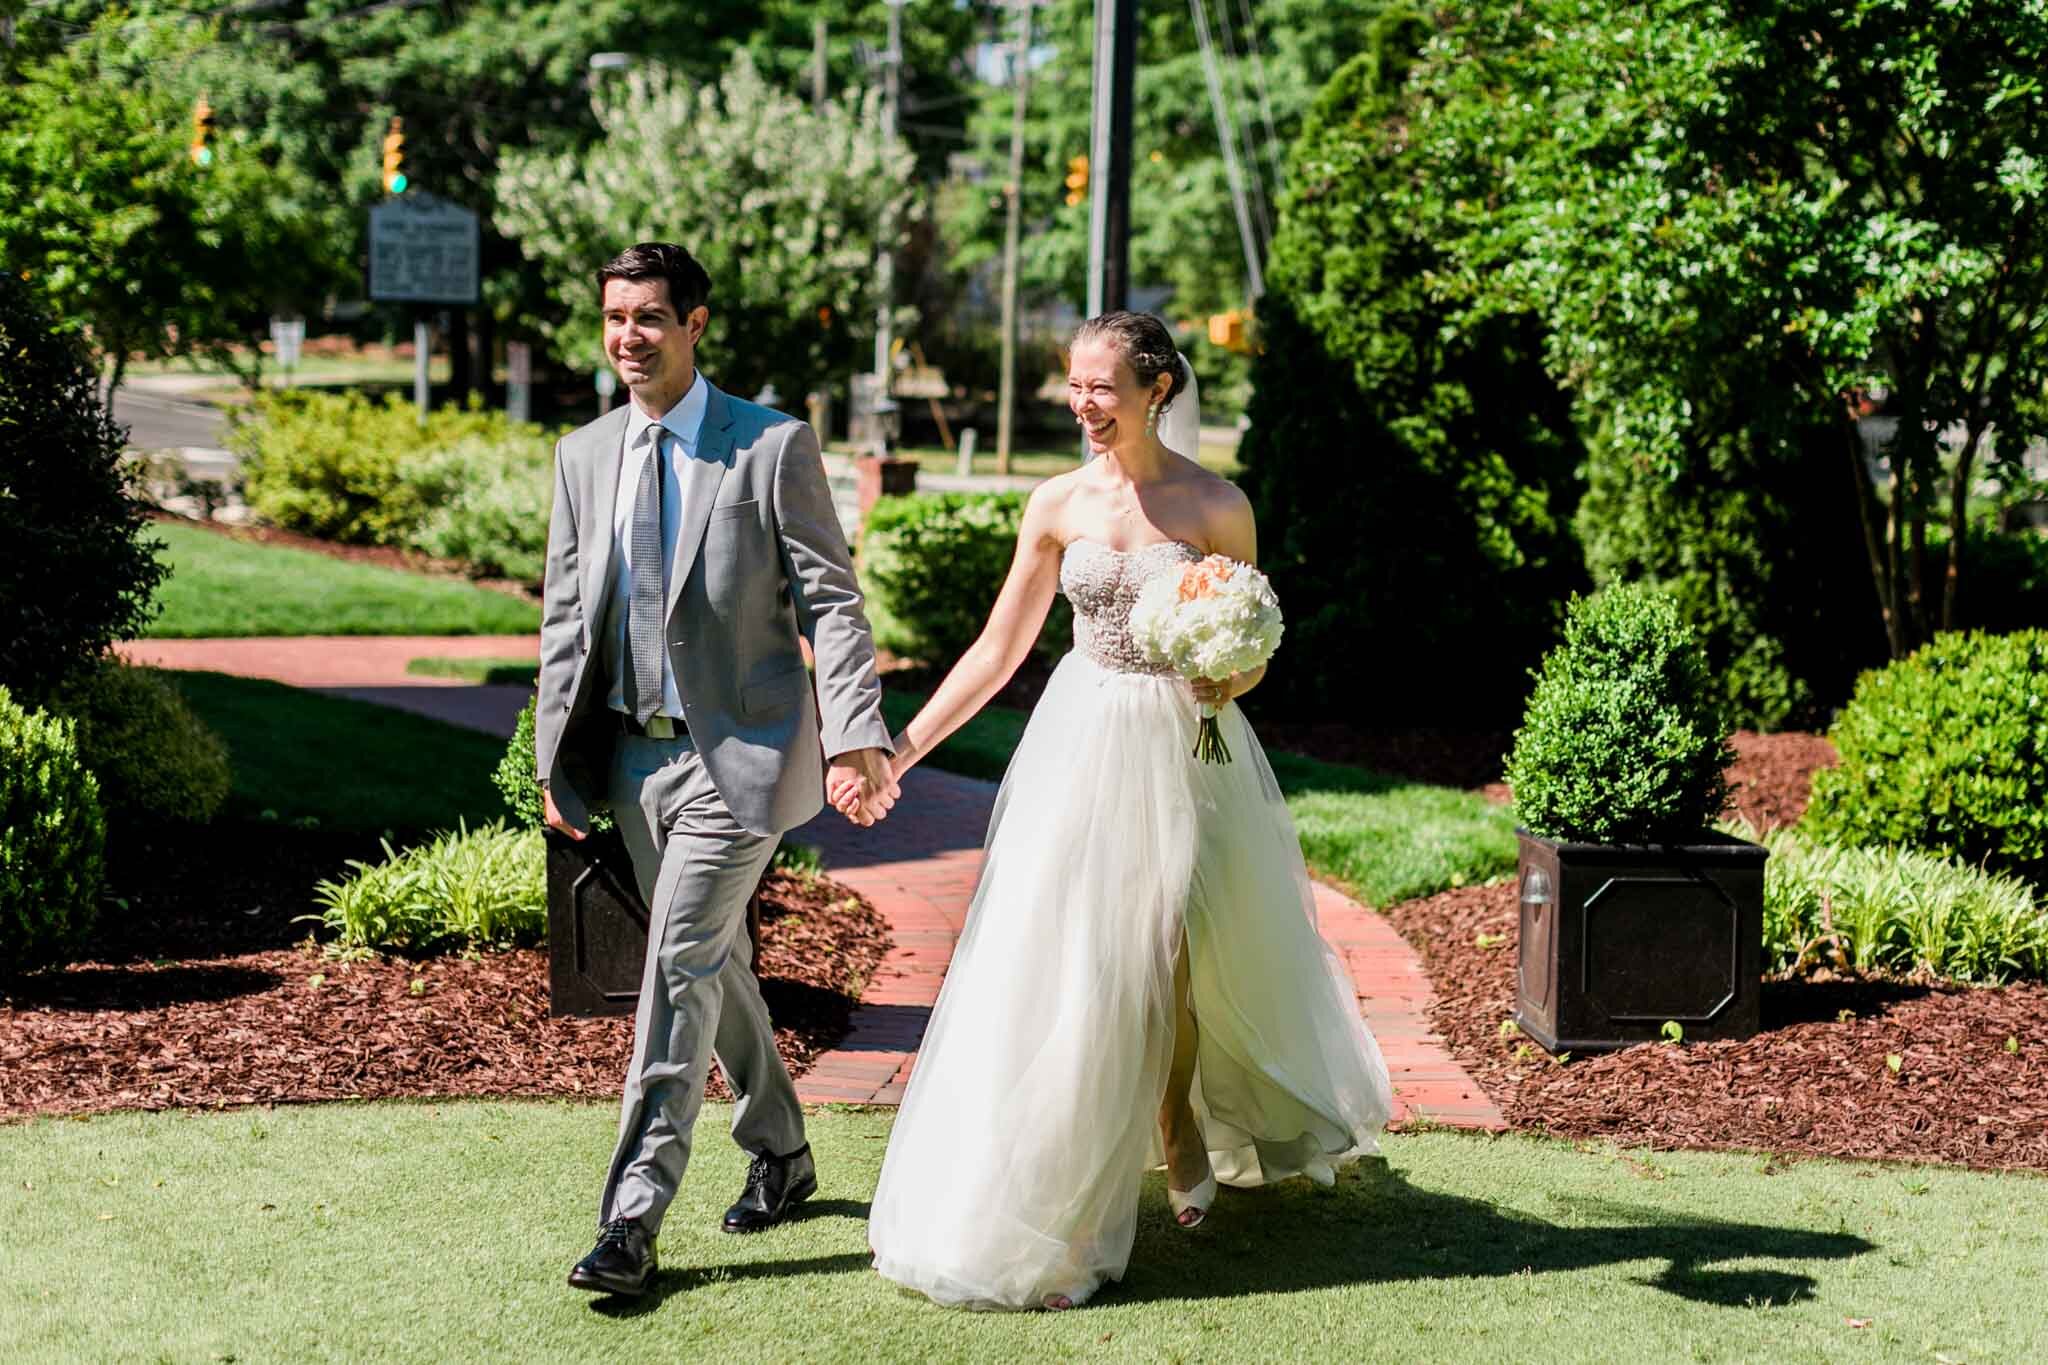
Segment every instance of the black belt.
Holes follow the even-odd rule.
[[[665,739],[689,738],[685,724],[682,720],[664,715],[656,715],[645,726],[634,717],[623,712],[613,711],[622,732],[638,737]]]

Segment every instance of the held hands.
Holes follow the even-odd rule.
[[[880,749],[871,747],[850,751],[832,758],[826,775],[826,794],[831,805],[856,825],[867,827],[885,818],[900,794],[900,788],[893,774],[889,756]]]

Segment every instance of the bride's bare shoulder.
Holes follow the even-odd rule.
[[[1191,468],[1188,487],[1208,518],[1221,517],[1250,516],[1251,510],[1248,498],[1235,483],[1193,462],[1188,462]]]
[[[1066,521],[1070,505],[1079,486],[1080,469],[1048,478],[1033,489],[1027,500],[1021,535],[1035,540],[1062,543],[1068,538],[1060,532]]]

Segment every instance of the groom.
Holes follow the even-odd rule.
[[[869,628],[823,472],[817,438],[805,423],[719,391],[695,369],[695,350],[708,325],[709,275],[681,246],[644,242],[598,270],[606,353],[632,401],[559,441],[545,580],[535,751],[548,827],[581,840],[590,808],[608,805],[621,829],[651,921],[617,1145],[602,1192],[598,1244],[568,1275],[574,1288],[638,1295],[656,1270],[655,1237],[683,1176],[712,1054],[735,1095],[731,1134],[753,1156],[743,1193],[723,1219],[727,1232],[768,1228],[817,1188],[802,1115],[752,969],[743,910],[784,832],[820,810],[828,765],[834,790],[858,788],[841,809],[862,826],[884,817],[896,795]],[[816,666],[816,701],[798,638],[809,640]]]

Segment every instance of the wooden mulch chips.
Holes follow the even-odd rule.
[[[343,963],[307,947],[283,947],[190,959],[87,963],[25,979],[0,998],[0,1118],[140,1109],[428,1096],[617,1096],[633,1032],[631,1018],[577,1019],[548,1016],[546,949]],[[783,1058],[796,1074],[845,1034],[854,1000],[888,945],[885,923],[871,905],[837,883],[774,875],[766,886],[760,974]],[[713,1097],[726,1093],[714,1076]]]

